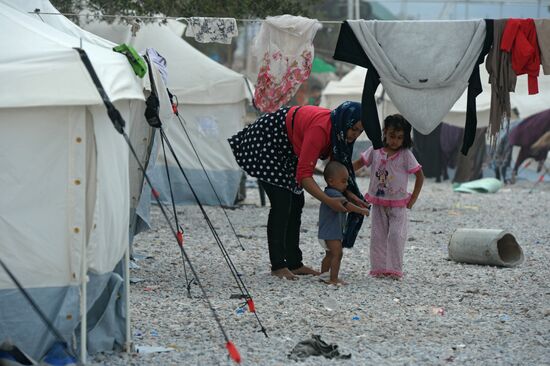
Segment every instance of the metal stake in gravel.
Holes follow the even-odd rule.
[[[151,188],[154,189],[149,177],[139,159],[134,149],[128,136],[124,130],[125,122],[120,113],[112,103],[104,90],[102,85],[85,51],[80,48],[73,48],[78,52],[81,59],[92,79],[106,107],[108,115],[115,128],[124,138],[144,175],[145,179]],[[185,250],[181,244],[177,233],[169,219],[167,214],[157,195],[154,196],[169,227],[177,242],[183,256],[189,265],[190,269],[194,276],[196,281],[200,288],[206,302],[226,342],[225,346],[228,351],[229,355],[235,362],[240,363],[241,357],[235,345],[230,341],[226,332],[222,325],[217,313],[209,299],[205,290]]]

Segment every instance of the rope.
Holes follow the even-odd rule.
[[[182,121],[183,118],[178,113],[176,115],[185,134],[190,144],[206,177],[213,191],[224,214],[242,250],[244,251],[245,249],[229,217],[225,208],[224,208],[220,198],[215,188],[199,155],[195,147],[189,134]]]
[[[153,187],[152,183],[136,153],[128,136],[124,130],[125,122],[120,113],[111,102],[106,93],[85,51],[79,48],[74,48],[79,54],[83,63],[91,77],[107,109],[108,114],[116,130],[122,135],[139,166],[142,171],[147,182],[153,191],[156,192]],[[157,193],[153,195],[159,206],[163,215],[166,220],[170,230],[178,243],[182,256],[186,260],[203,295],[204,300],[207,304],[226,342],[226,347],[232,359],[237,362],[240,362],[240,355],[232,342],[230,341],[226,332],[222,325],[217,313],[210,300],[189,257],[178,239],[177,233],[169,219]]]
[[[209,217],[199,199],[178,158],[177,157],[173,148],[163,129],[160,128],[161,138],[165,139],[166,143],[174,158],[183,176],[186,181],[205,220],[213,235],[216,242],[222,253],[223,257],[226,261],[241,293],[246,302],[249,306],[250,310],[255,316],[265,336],[268,337],[266,330],[258,316],[251,296],[247,288],[239,274],[234,264]]]
[[[179,229],[177,233],[178,235],[177,239],[179,244],[183,245],[183,228],[179,225],[178,221],[178,217],[173,193],[172,185],[170,176],[165,148],[164,139],[161,138],[161,142],[165,164],[167,178],[170,191],[173,213],[174,215],[176,228]],[[186,267],[184,258],[182,256],[184,273],[187,291],[188,293],[188,297],[191,297],[191,284],[194,280],[189,281],[187,273],[187,269]]]

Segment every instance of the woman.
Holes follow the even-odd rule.
[[[251,176],[257,177],[268,196],[271,204],[267,227],[268,246],[272,274],[280,278],[297,279],[296,275],[309,274],[318,275],[318,272],[302,264],[302,253],[299,247],[299,237],[302,211],[304,204],[303,189],[322,202],[339,212],[345,212],[345,198],[332,198],[325,194],[312,177],[317,160],[329,158],[343,163],[348,169],[350,177],[346,198],[361,207],[368,207],[360,198],[361,194],[357,188],[351,160],[353,143],[363,130],[360,119],[361,113],[361,104],[354,102],[345,102],[333,111],[316,106],[284,107],[275,112],[262,115],[258,120],[228,140],[238,164]],[[349,214],[348,222],[347,246],[352,246],[363,216]]]

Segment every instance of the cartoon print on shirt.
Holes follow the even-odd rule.
[[[384,167],[380,167],[376,172],[375,174],[379,181],[377,185],[377,190],[375,195],[379,197],[381,196],[385,196],[386,192],[388,177],[389,173]]]

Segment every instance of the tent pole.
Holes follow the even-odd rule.
[[[80,303],[81,325],[81,330],[80,359],[82,364],[86,364],[87,354],[87,264],[87,246],[85,245],[82,252],[81,273],[81,290]]]
[[[132,346],[131,332],[130,309],[130,303],[129,305],[130,299],[129,295],[130,287],[130,283],[129,279],[130,275],[129,271],[130,253],[130,248],[128,245],[125,252],[124,269],[124,276],[125,296],[124,294],[125,299],[126,327],[126,338],[125,351],[130,354]]]

